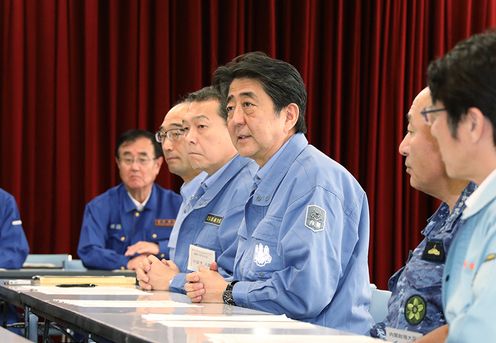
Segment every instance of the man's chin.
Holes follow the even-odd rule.
[[[141,189],[145,187],[144,183],[140,182],[130,182],[126,184],[128,190],[132,191],[136,191]]]

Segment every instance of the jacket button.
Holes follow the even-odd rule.
[[[153,233],[152,236],[153,239],[156,239],[157,238],[157,234],[155,233]]]
[[[138,212],[135,212],[135,216],[138,217],[140,216],[140,212],[136,211]]]
[[[126,237],[125,236],[121,236],[120,240],[123,241],[127,240],[126,239]]]

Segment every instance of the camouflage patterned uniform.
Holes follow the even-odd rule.
[[[441,288],[443,272],[447,253],[452,240],[456,233],[458,228],[457,224],[465,206],[465,199],[475,190],[475,185],[470,183],[462,193],[450,215],[448,204],[443,203],[429,219],[428,224],[422,233],[425,237],[422,241],[410,255],[407,264],[393,275],[388,282],[388,286],[392,293],[388,306],[388,316],[384,322],[378,323],[370,330],[371,336],[385,339],[385,328],[390,327],[398,329],[419,332],[423,334],[427,333],[446,323],[442,308]]]

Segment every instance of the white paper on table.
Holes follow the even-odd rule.
[[[157,321],[156,323],[169,327],[194,328],[239,328],[258,329],[262,328],[273,329],[310,329],[314,327],[311,323],[293,321],[273,322],[264,322],[230,321],[223,321],[219,318],[221,320],[215,321]]]
[[[190,304],[177,302],[168,300],[137,300],[133,301],[115,300],[84,300],[62,299],[55,299],[52,301],[81,307],[92,307],[115,308],[167,308],[190,307],[200,307],[202,306]]]
[[[46,294],[81,295],[145,295],[150,293],[135,288],[125,287],[99,286],[91,287],[67,287],[45,286],[20,286],[16,288],[23,291],[34,291]]]
[[[209,339],[209,342],[216,343],[250,343],[254,342],[261,343],[299,343],[303,342],[322,343],[342,342],[345,343],[365,343],[384,342],[370,337],[354,335],[282,335],[260,334],[218,334],[208,333],[204,335]]]
[[[144,320],[151,321],[233,321],[238,322],[242,321],[249,322],[290,322],[294,323],[298,322],[289,318],[284,315],[193,315],[157,314],[152,314],[143,314],[142,317]]]

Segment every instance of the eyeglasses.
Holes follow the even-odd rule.
[[[425,108],[419,112],[421,113],[421,114],[424,118],[428,126],[432,125],[436,118],[437,118],[438,114],[436,115],[432,114],[435,113],[445,111],[446,111],[446,108]]]
[[[167,131],[160,130],[155,133],[155,138],[157,142],[162,143],[166,140],[165,139],[169,140],[169,141],[173,142],[177,141],[180,137],[184,135],[185,130],[181,128],[176,128],[178,129],[171,129]]]
[[[136,158],[132,157],[125,157],[119,158],[119,161],[124,164],[124,165],[129,166],[133,165],[135,162],[142,166],[147,166],[152,161],[156,159],[145,156],[141,156]]]

